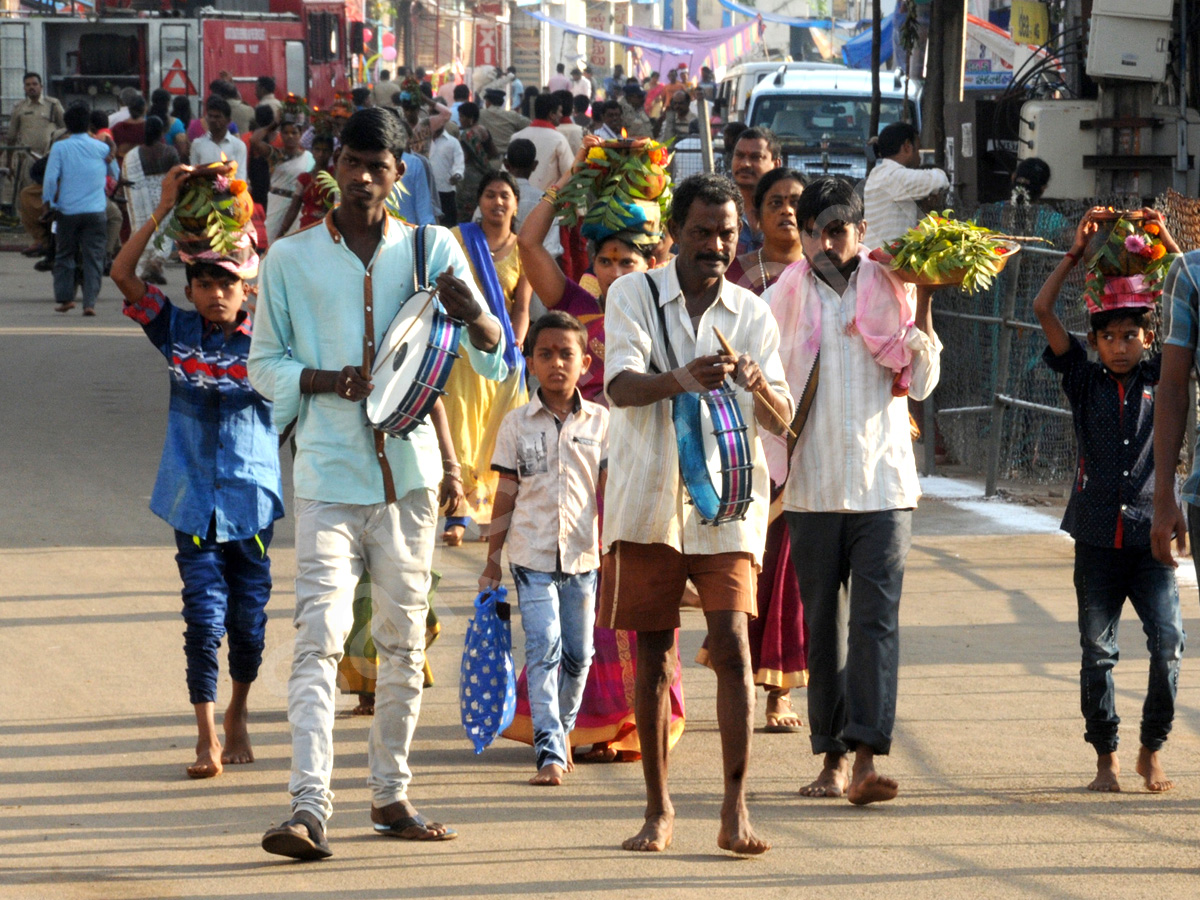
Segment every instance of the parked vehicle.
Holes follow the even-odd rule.
[[[751,93],[744,118],[748,125],[770,128],[780,139],[788,165],[811,175],[827,174],[842,175],[855,179],[864,178],[867,170],[865,148],[870,136],[871,92],[871,73],[840,66],[823,66],[817,69],[799,67],[812,64],[791,64],[777,67],[776,76],[760,81]],[[911,121],[919,128],[919,92],[914,83],[907,84],[901,73],[882,73],[879,129],[891,123],[904,120]]]
[[[146,10],[146,0],[120,0],[86,7],[69,2],[57,5],[57,12],[9,15],[0,18],[0,109],[7,111],[23,97],[22,76],[26,70],[40,72],[50,94],[66,105],[80,99],[96,109],[111,113],[121,106],[117,96],[124,87],[134,87],[146,94],[160,87],[189,98],[197,115],[208,84],[223,71],[230,72],[246,103],[255,105],[254,82],[262,74],[275,76],[277,97],[293,92],[317,106],[329,105],[336,92],[348,90],[347,5],[343,0],[261,0],[262,11],[243,11],[258,5],[257,0],[215,0],[201,8],[192,3],[181,17],[173,0],[161,0],[161,8]]]
[[[775,61],[742,63],[728,69],[718,86],[714,106],[725,122],[744,121],[744,114],[753,89],[767,77],[776,75],[782,67],[797,70],[843,69],[839,64],[803,62],[786,62]]]

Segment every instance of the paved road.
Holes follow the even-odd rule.
[[[1196,889],[1200,755],[1200,665],[1184,660],[1177,724],[1165,758],[1179,788],[1163,797],[1144,794],[1131,770],[1146,656],[1136,620],[1125,619],[1126,655],[1118,670],[1119,704],[1127,723],[1125,795],[1099,796],[1083,791],[1093,759],[1081,738],[1070,543],[1053,532],[1053,513],[979,503],[957,482],[937,482],[918,515],[903,610],[903,660],[895,748],[883,768],[901,781],[901,798],[885,806],[857,810],[844,802],[801,800],[795,790],[816,772],[805,735],[756,735],[750,782],[754,822],[776,848],[760,860],[735,860],[715,850],[719,776],[713,677],[690,661],[702,638],[702,619],[688,613],[681,633],[688,725],[671,761],[679,816],[675,847],[657,857],[625,854],[616,845],[637,827],[642,798],[638,765],[584,765],[559,791],[529,788],[530,749],[505,742],[475,757],[458,724],[455,686],[461,640],[483,552],[478,544],[438,553],[436,565],[446,575],[437,599],[446,631],[430,654],[438,684],[427,692],[414,755],[413,798],[424,811],[459,828],[461,839],[442,845],[411,845],[379,839],[366,828],[365,721],[338,720],[332,860],[303,866],[267,857],[257,846],[262,830],[286,816],[289,751],[285,706],[294,566],[289,521],[279,524],[266,664],[252,697],[256,763],[205,783],[184,778],[195,731],[184,688],[177,582],[170,531],[145,509],[161,445],[167,390],[162,361],[137,328],[120,318],[115,290],[106,285],[96,320],[53,314],[48,280],[16,254],[0,254],[0,459],[0,836],[0,898],[97,898],[690,897],[1138,897],[1187,896]],[[1196,631],[1197,590],[1184,587],[1185,624]],[[181,271],[173,270],[171,294],[182,298]]]

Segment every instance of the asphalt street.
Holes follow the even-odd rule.
[[[686,612],[680,636],[688,726],[670,761],[678,820],[674,847],[662,855],[628,854],[618,845],[639,826],[643,797],[638,764],[583,764],[558,790],[528,787],[534,759],[528,747],[503,741],[476,757],[459,723],[456,687],[462,640],[484,554],[479,543],[437,552],[443,636],[429,652],[437,684],[426,692],[414,753],[412,799],[424,813],[459,830],[454,843],[415,844],[378,838],[369,829],[365,762],[367,719],[337,720],[332,860],[300,865],[265,855],[258,844],[263,829],[286,818],[290,749],[285,707],[295,565],[290,517],[277,524],[265,665],[250,697],[256,762],[202,783],[185,778],[196,734],[184,684],[178,577],[171,530],[146,509],[162,444],[168,389],[164,360],[121,311],[116,289],[106,282],[95,318],[54,314],[50,280],[17,254],[0,252],[0,882],[0,898],[221,898],[664,897],[971,897],[1122,898],[1186,896],[1197,886],[1200,784],[1200,664],[1184,655],[1174,732],[1164,754],[1176,790],[1151,796],[1133,771],[1147,660],[1140,625],[1127,611],[1116,681],[1124,728],[1122,794],[1089,793],[1095,754],[1082,740],[1071,543],[1054,531],[1054,510],[982,502],[972,484],[937,480],[918,513],[902,605],[902,658],[895,746],[879,768],[901,782],[897,801],[868,808],[796,795],[818,769],[805,735],[755,733],[749,783],[752,821],[775,848],[760,859],[739,860],[716,849],[720,777],[714,677],[691,661],[703,637],[703,617]],[[1195,579],[1180,586],[1185,625],[1198,629]],[[171,268],[169,294],[183,304],[182,269]]]

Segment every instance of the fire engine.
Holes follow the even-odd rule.
[[[0,17],[0,109],[7,111],[23,97],[22,76],[26,70],[41,73],[48,93],[66,106],[78,99],[108,113],[120,108],[119,91],[134,86],[146,95],[160,87],[190,100],[194,114],[202,114],[200,99],[208,95],[207,85],[224,71],[231,74],[245,101],[255,106],[254,80],[265,73],[276,78],[276,97],[294,93],[318,107],[330,104],[336,92],[348,90],[348,45],[352,16],[362,19],[361,0],[203,0],[204,6],[197,0],[23,0],[23,9]]]

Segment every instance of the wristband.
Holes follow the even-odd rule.
[[[1066,258],[1071,260],[1073,266],[1078,265],[1082,257],[1072,251],[1068,251],[1065,255]]]
[[[150,213],[150,217],[154,223],[156,230],[161,227],[154,213]]]

